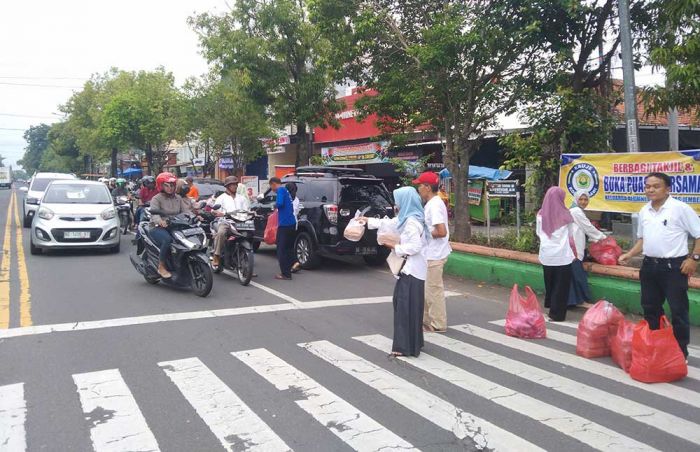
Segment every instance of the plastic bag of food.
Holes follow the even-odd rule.
[[[652,331],[645,319],[635,326],[632,341],[632,361],[629,373],[633,379],[647,383],[672,382],[684,378],[687,374],[688,370],[685,358],[674,336],[672,327],[666,317],[662,315],[660,321],[660,328]]]
[[[612,360],[622,368],[625,372],[629,372],[632,359],[632,341],[635,325],[632,321],[623,320],[619,325],[616,334],[610,337],[610,347]]]
[[[276,237],[278,226],[278,212],[276,209],[273,213],[268,216],[263,238],[266,244],[272,245],[276,243]]]
[[[535,294],[529,286],[525,287],[526,297],[524,298],[518,293],[518,285],[514,284],[510,296],[508,313],[506,314],[505,329],[506,335],[516,337],[528,339],[545,338],[546,334],[545,320],[539,303]]]
[[[577,334],[576,353],[581,356],[588,358],[610,356],[610,337],[616,334],[618,326],[624,319],[623,314],[611,303],[604,300],[600,300],[585,313],[578,325]]]
[[[377,231],[377,243],[380,245],[396,245],[400,243],[400,233],[395,223],[391,221],[382,221],[380,226]],[[385,220],[389,218],[386,216]]]
[[[355,242],[359,241],[363,237],[365,230],[365,222],[359,219],[361,213],[358,211],[355,216],[355,217],[350,220],[344,231],[344,237],[348,240]]]
[[[622,253],[622,250],[613,237],[609,237],[594,243],[590,244],[589,249],[590,254],[597,263],[604,265],[617,265],[618,259]]]

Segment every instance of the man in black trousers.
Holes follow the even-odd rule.
[[[672,322],[675,338],[687,359],[690,329],[689,320],[688,280],[696,271],[700,257],[700,218],[689,205],[670,196],[672,182],[670,177],[663,173],[650,173],[645,180],[645,193],[650,202],[641,209],[639,215],[638,240],[630,251],[620,256],[619,263],[624,264],[632,257],[642,252],[645,256],[639,273],[641,288],[641,302],[645,319],[653,330],[658,329],[663,309],[664,300],[668,300],[672,315]],[[688,236],[695,239],[693,252],[688,255]]]

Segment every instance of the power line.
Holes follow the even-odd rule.
[[[20,83],[4,82],[0,82],[0,85],[17,86],[35,87],[50,88],[54,88],[75,89],[79,89],[83,87],[75,86],[56,85],[40,84]]]
[[[27,118],[49,118],[56,119],[60,117],[60,115],[53,116],[47,115],[31,115],[25,114],[5,113],[0,113],[0,116],[16,117]]]
[[[24,131],[27,129],[15,128],[8,128],[0,127],[0,130],[15,131]]]
[[[88,80],[84,77],[65,77],[43,76],[0,76],[0,79],[27,80]]]

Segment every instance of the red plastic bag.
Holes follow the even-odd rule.
[[[651,330],[647,322],[643,320],[635,326],[632,341],[632,361],[629,374],[633,379],[647,383],[670,382],[682,379],[687,375],[688,370],[685,358],[674,336],[672,327],[666,317],[662,315],[660,321],[660,328],[656,330]]]
[[[635,324],[624,319],[619,325],[616,334],[610,337],[610,347],[612,360],[622,368],[625,372],[629,372],[632,359],[632,340]]]
[[[611,352],[610,347],[610,337],[616,334],[618,326],[624,319],[623,314],[611,303],[604,300],[600,300],[585,313],[578,325],[577,334],[576,353],[581,356],[588,358],[610,356]]]
[[[512,289],[510,297],[509,308],[506,316],[505,329],[505,335],[528,339],[545,338],[546,334],[545,320],[539,303],[535,294],[529,286],[525,287],[526,295],[525,299],[519,294],[517,284],[515,284]]]
[[[276,243],[276,238],[278,226],[278,212],[276,209],[273,213],[268,216],[263,239],[266,244],[272,245]]]
[[[622,250],[613,237],[609,237],[589,245],[589,251],[594,260],[600,264],[607,265],[617,265],[618,259],[622,253]]]

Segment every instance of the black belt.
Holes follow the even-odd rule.
[[[644,261],[652,262],[658,264],[662,264],[675,263],[687,259],[687,255],[685,256],[670,258],[662,258],[650,257],[646,256],[644,257]]]

